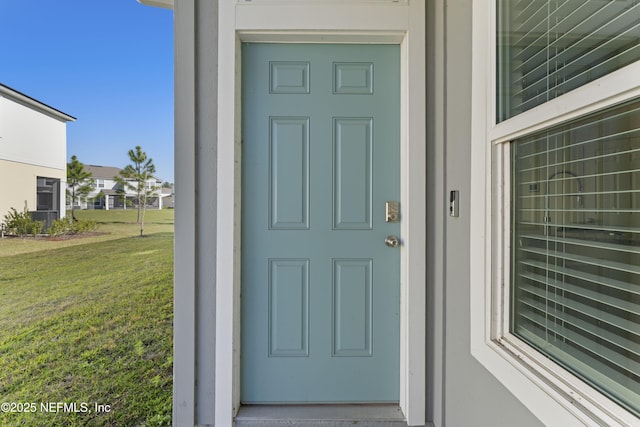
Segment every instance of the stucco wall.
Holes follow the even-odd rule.
[[[4,217],[8,212],[10,208],[14,208],[20,212],[24,207],[26,201],[28,210],[36,210],[37,181],[37,177],[58,178],[61,182],[61,198],[63,198],[66,178],[66,170],[56,169],[9,161],[0,159],[0,222],[4,222]],[[60,203],[64,203],[62,199]]]

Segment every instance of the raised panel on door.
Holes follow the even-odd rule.
[[[384,244],[387,235],[400,235],[399,223],[385,221],[385,202],[400,200],[399,47],[394,45],[346,45],[244,44],[242,63],[242,189],[241,400],[245,403],[344,403],[399,402],[399,378],[400,248],[391,249]]]
[[[308,229],[309,199],[309,117],[270,117],[269,188],[269,199],[270,225],[271,229]]]
[[[309,299],[309,259],[270,259],[269,267],[269,357],[308,357],[308,340],[309,336],[308,325]]]
[[[372,159],[373,161],[372,140],[373,118],[346,118],[333,118],[333,177],[334,187],[333,191],[334,229],[354,230],[359,229],[371,229],[372,192],[373,188],[372,182],[373,176]]]
[[[373,314],[372,297],[372,259],[333,259],[333,297],[332,301],[333,325],[333,346],[332,357],[372,357],[372,318]]]

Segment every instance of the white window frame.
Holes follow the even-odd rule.
[[[513,335],[509,333],[510,251],[510,210],[509,206],[510,164],[509,141],[640,96],[640,60],[539,106],[496,125],[496,40],[496,0],[475,0],[473,4],[472,111],[471,170],[471,212],[470,250],[471,354],[546,425],[578,426],[593,425],[626,426],[638,424],[638,418]]]

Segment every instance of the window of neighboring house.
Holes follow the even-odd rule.
[[[504,280],[509,283],[500,299],[505,302],[497,321],[504,327],[493,337],[515,347],[528,346],[543,355],[532,368],[553,385],[563,378],[578,378],[565,381],[582,399],[594,390],[617,404],[607,409],[615,419],[616,405],[636,416],[640,416],[640,98],[638,94],[640,79],[616,79],[614,72],[640,60],[640,4],[637,0],[595,1],[519,1],[497,0],[497,68],[496,121],[518,137],[507,140],[493,140],[509,164],[503,170],[505,212],[500,233],[504,233]],[[575,95],[571,113],[559,124],[551,124],[554,111],[548,102],[610,74],[611,92],[596,100]],[[566,374],[557,374],[559,366]]]
[[[104,188],[105,185],[104,180],[105,179],[98,179],[96,180],[97,188]]]

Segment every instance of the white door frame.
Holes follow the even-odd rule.
[[[238,0],[219,1],[218,64],[218,118],[217,189],[216,294],[215,411],[216,425],[231,425],[240,405],[240,321],[241,137],[241,42],[380,43],[399,44],[401,51],[401,233],[403,237],[401,261],[400,406],[410,426],[425,424],[426,386],[426,145],[425,3],[421,0],[357,0],[337,2],[330,0]]]

